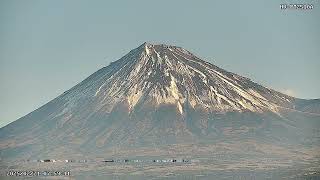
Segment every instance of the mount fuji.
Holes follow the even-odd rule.
[[[144,43],[118,60],[99,70],[72,88],[38,109],[0,129],[0,151],[2,162],[22,158],[22,159],[95,157],[106,156],[159,156],[166,155],[169,151],[171,156],[182,156],[186,157],[201,156],[207,156],[215,152],[224,152],[228,154],[265,155],[285,158],[297,162],[319,156],[320,101],[319,99],[307,100],[289,96],[258,84],[245,77],[229,72],[199,58],[187,50],[180,47],[161,44],[157,45]]]

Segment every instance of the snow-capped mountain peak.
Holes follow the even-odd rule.
[[[79,102],[76,98],[81,98],[86,97],[96,102],[98,106],[97,109],[104,107],[106,111],[110,111],[119,103],[127,102],[130,111],[139,105],[151,105],[155,107],[167,104],[176,105],[178,112],[183,113],[184,104],[189,103],[193,108],[201,107],[211,111],[251,111],[256,112],[271,111],[276,112],[278,106],[291,107],[292,97],[287,96],[259,85],[251,81],[247,78],[228,72],[214,65],[202,60],[190,52],[180,47],[161,44],[157,45],[148,43],[144,43],[137,48],[134,49],[117,61],[102,69],[95,73],[76,87],[81,95],[73,95],[72,98],[65,96],[70,101]],[[84,92],[86,96],[82,96]]]
[[[99,70],[80,83],[45,105],[14,122],[2,128],[0,132],[0,151],[4,153],[4,157],[15,156],[26,157],[26,155],[47,157],[51,155],[70,157],[74,155],[78,157],[79,153],[88,152],[83,154],[101,153],[103,157],[112,148],[120,146],[127,147],[154,147],[154,144],[164,145],[169,144],[194,144],[200,142],[216,143],[218,139],[224,140],[232,137],[238,142],[245,144],[248,139],[255,139],[259,142],[272,140],[278,144],[287,144],[289,138],[294,142],[300,139],[305,143],[305,139],[310,138],[310,133],[319,123],[319,100],[307,100],[294,98],[264,87],[246,78],[224,70],[212,64],[202,60],[190,52],[180,47],[173,46],[144,43],[118,60]]]

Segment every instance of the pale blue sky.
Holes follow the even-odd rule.
[[[294,2],[313,3],[314,9],[309,11],[289,10],[280,10],[279,5],[287,1],[272,1],[260,0],[240,1],[202,1],[186,0],[176,1],[170,0],[152,1],[148,0],[140,1],[111,1],[49,0],[0,0],[0,127],[21,117],[34,110],[67,90],[100,68],[118,59],[132,49],[145,42],[170,44],[184,47],[200,57],[225,69],[247,77],[266,86],[282,91],[286,91],[302,98],[320,98],[320,58],[320,4],[318,0],[310,1],[289,1]]]

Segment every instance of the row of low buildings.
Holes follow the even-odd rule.
[[[66,163],[77,162],[84,163],[88,161],[86,160],[81,160],[75,161],[77,160],[63,160],[49,159],[45,159],[41,160],[27,160],[27,162],[37,162],[46,163],[53,162],[51,163],[62,162]]]
[[[139,163],[188,163],[192,162],[192,160],[186,159],[155,159],[151,160],[141,159],[130,159],[118,160],[120,159],[116,160],[110,159],[108,160],[104,160],[101,162],[111,163],[115,162],[119,163],[123,162],[128,163],[128,162]]]
[[[154,159],[150,160],[144,159],[106,159],[106,160],[94,161],[90,161],[91,162],[95,162],[114,163],[188,163],[197,162],[197,160],[183,159]],[[27,160],[27,162],[32,162],[49,163],[84,163],[88,162],[88,160],[64,160],[48,159],[45,159],[41,160]]]

